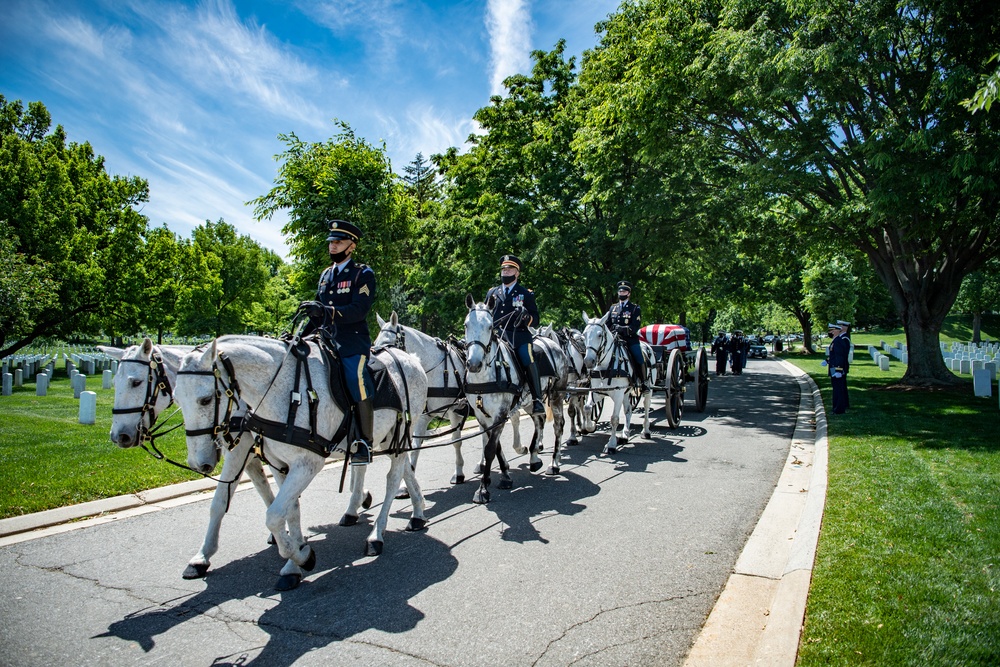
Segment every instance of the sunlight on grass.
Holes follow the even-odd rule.
[[[810,373],[822,389],[829,422],[829,489],[799,655],[798,665],[1000,665],[1000,512],[1000,438],[996,437],[1000,418],[996,395],[990,399],[974,398],[970,380],[954,391],[896,391],[885,388],[902,377],[904,366],[894,361],[889,372],[880,371],[859,345],[849,380],[851,408],[846,415],[830,414],[829,380],[819,363],[822,355],[792,356],[788,359]]]

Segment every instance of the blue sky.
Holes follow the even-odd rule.
[[[453,145],[464,149],[466,137],[475,130],[471,115],[502,90],[503,77],[530,69],[530,50],[551,48],[563,37],[579,68],[582,52],[598,44],[594,25],[616,10],[618,0],[207,0],[200,2],[166,2],[155,0],[0,0],[0,92],[9,100],[42,101],[72,141],[89,141],[113,174],[138,175],[150,181],[150,200],[142,209],[152,225],[164,224],[187,238],[195,225],[222,218],[284,256],[287,250],[280,231],[286,217],[258,223],[245,203],[272,188],[278,164],[273,157],[285,148],[276,135],[293,132],[306,141],[323,141],[337,134],[333,118],[347,122],[358,135],[377,145],[383,141],[397,173],[421,151],[426,158]]]

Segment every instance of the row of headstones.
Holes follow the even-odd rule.
[[[87,375],[72,366],[72,362],[67,361],[67,365],[75,400],[80,399],[79,414],[79,424],[96,424],[96,392],[86,390]],[[49,384],[55,370],[55,362],[51,361],[45,368],[43,372],[36,374],[36,396],[47,396]],[[23,372],[21,368],[16,368],[14,373],[2,373],[2,396],[10,396],[14,386],[22,386]],[[102,370],[102,389],[110,389],[118,366],[117,360],[110,360],[110,368]]]
[[[898,357],[890,351],[900,349],[896,347],[889,347],[883,340],[882,345],[882,351],[873,345],[868,346],[869,353],[873,360],[879,367],[883,371],[889,371],[890,355],[899,359],[904,363],[907,363],[906,352],[902,352],[903,357]],[[883,351],[889,351],[891,354],[884,354]]]
[[[13,373],[14,370],[21,370],[25,376],[31,377],[37,374],[39,370],[49,363],[50,355],[46,354],[35,354],[31,355],[15,355],[4,359],[0,365],[0,372],[5,373]]]

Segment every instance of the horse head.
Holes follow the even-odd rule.
[[[467,295],[466,304],[469,311],[464,321],[465,342],[467,353],[466,365],[470,372],[476,373],[481,370],[488,354],[495,341],[492,312],[485,303],[477,303],[471,295]]]
[[[216,467],[222,451],[216,434],[219,420],[219,399],[215,375],[217,350],[217,344],[215,339],[204,349],[197,348],[186,355],[181,361],[177,379],[176,401],[184,417],[188,455],[187,460],[188,466],[197,471],[209,473]]]
[[[172,391],[167,369],[160,351],[149,338],[145,338],[142,344],[128,347],[121,354],[114,384],[114,399],[110,440],[122,448],[132,447],[140,443],[156,421],[157,416],[172,403]]]
[[[588,370],[593,370],[610,346],[610,333],[606,327],[606,323],[610,313],[606,313],[602,318],[591,318],[583,311],[583,318],[585,325],[583,332],[584,342],[586,346],[586,353],[584,357],[584,364]]]
[[[377,348],[382,347],[394,347],[405,351],[405,336],[402,325],[399,324],[397,313],[393,310],[388,321],[384,320],[376,313],[376,316],[380,329],[379,333],[373,343],[373,347]]]

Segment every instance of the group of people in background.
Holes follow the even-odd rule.
[[[726,375],[728,361],[733,375],[741,375],[743,370],[747,363],[752,342],[750,338],[744,335],[743,330],[735,330],[732,335],[727,335],[725,331],[720,331],[712,343],[711,350],[716,360],[715,375]]]

